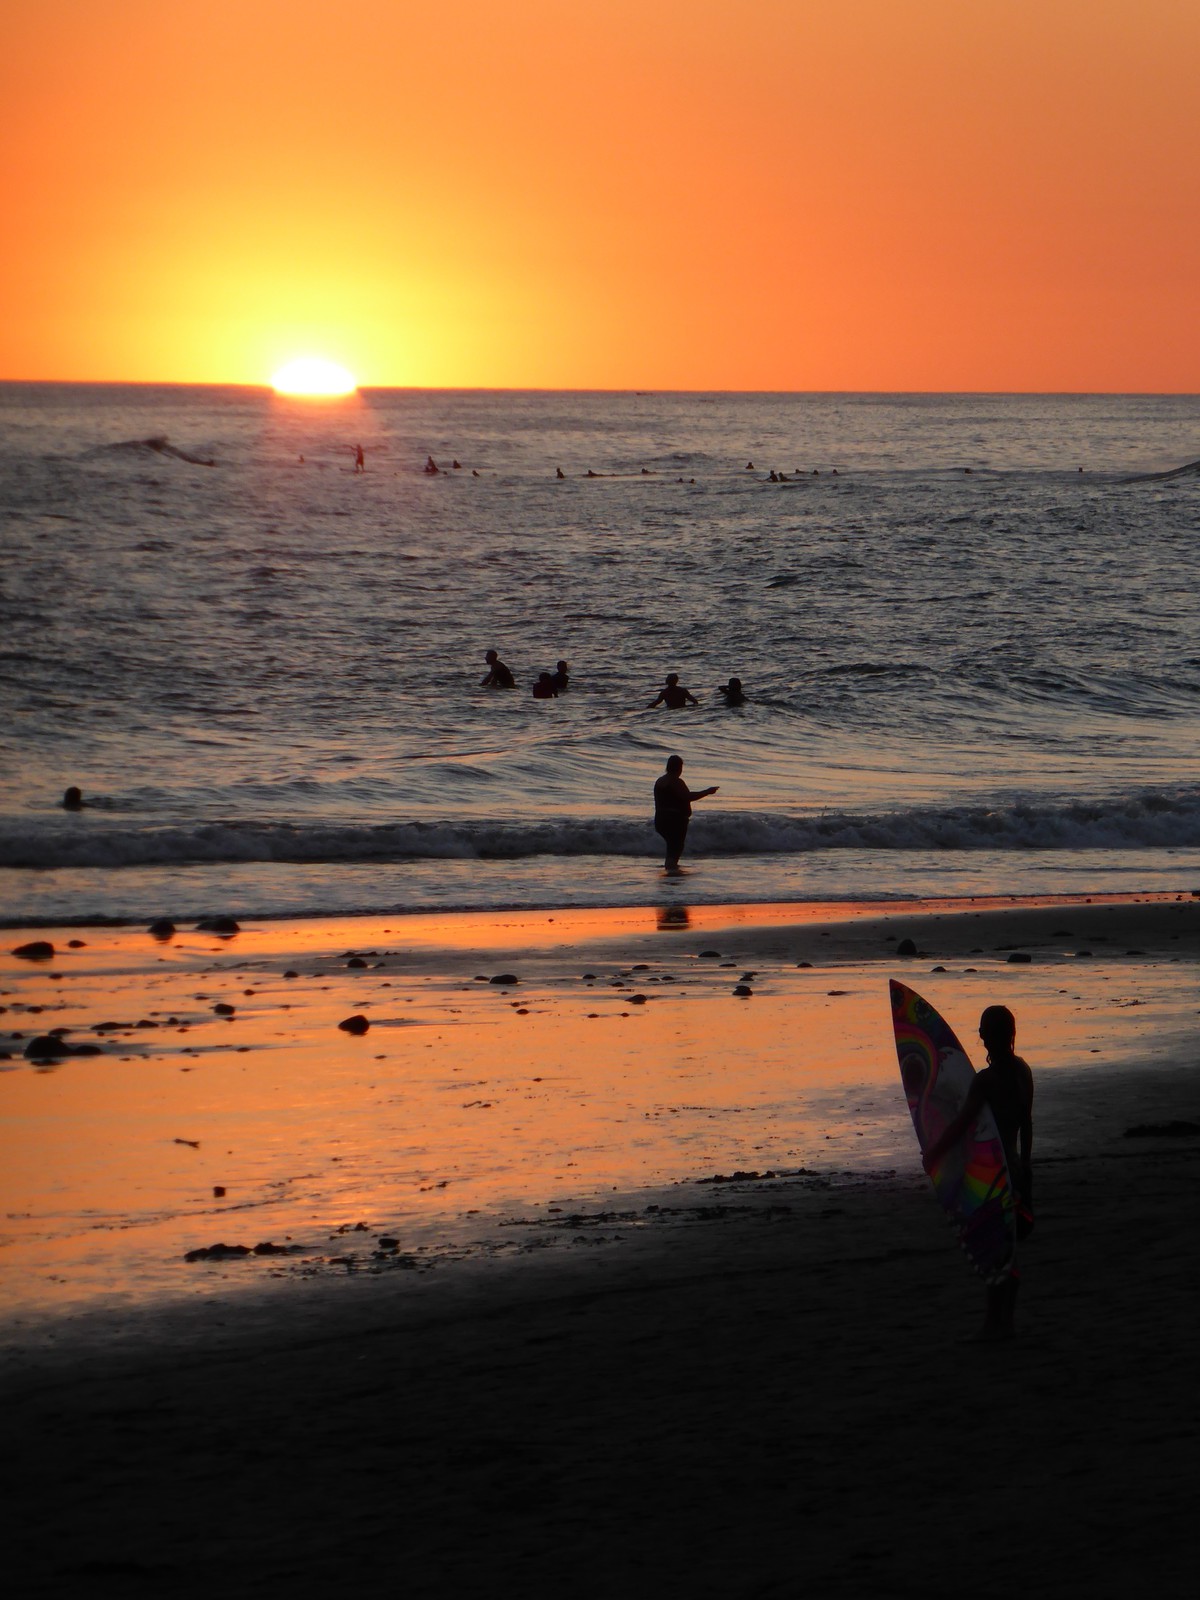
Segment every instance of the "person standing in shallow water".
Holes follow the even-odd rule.
[[[927,1171],[931,1171],[943,1154],[966,1133],[985,1104],[991,1109],[1003,1145],[1016,1207],[1018,1242],[1033,1232],[1032,1168],[1032,1128],[1033,1080],[1030,1065],[1015,1053],[1016,1022],[1012,1012],[1003,1005],[988,1006],[981,1015],[978,1034],[987,1051],[987,1066],[976,1074],[962,1109],[922,1158]],[[1014,1262],[1005,1274],[988,1286],[985,1319],[980,1337],[987,1341],[1014,1337],[1014,1314],[1020,1279]]]
[[[669,872],[677,871],[686,839],[693,802],[717,793],[718,785],[698,791],[690,791],[682,778],[683,759],[675,753],[668,758],[664,774],[657,779],[654,786],[655,817],[653,826],[665,843],[664,869]]]

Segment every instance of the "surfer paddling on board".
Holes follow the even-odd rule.
[[[1016,1024],[1013,1013],[1005,1006],[991,1005],[982,1012],[978,1034],[987,1051],[987,1066],[976,1074],[960,1111],[922,1158],[926,1171],[932,1171],[941,1157],[966,1133],[985,1104],[990,1108],[1004,1147],[1009,1175],[1015,1191],[1018,1241],[1028,1236],[1033,1226],[1032,1195],[1032,1129],[1033,1077],[1028,1062],[1014,1053]],[[1014,1314],[1020,1278],[1014,1263],[998,1280],[988,1285],[985,1323],[980,1337],[987,1340],[1012,1338],[1014,1331]]]
[[[668,872],[677,872],[685,843],[693,802],[719,792],[716,785],[700,791],[690,791],[682,778],[683,760],[679,755],[671,755],[667,760],[664,774],[657,779],[654,785],[655,816],[654,825],[656,831],[664,841],[665,847],[664,869]]]

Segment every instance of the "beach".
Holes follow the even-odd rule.
[[[6,1586],[17,1600],[507,1600],[1140,1600],[1193,1583],[1196,1183],[1200,1149],[1200,419],[1194,135],[1200,7],[889,5],[484,6],[215,4],[203,9],[86,4],[12,8],[1,154],[10,238],[0,353],[0,1469]]]
[[[1200,1114],[1194,1055],[1200,899],[1184,894],[1029,901],[679,908],[280,923],[154,939],[142,927],[37,929],[55,948],[45,961],[3,956],[6,1229],[3,1385],[10,1440],[5,1473],[22,1593],[322,1593],[387,1581],[414,1594],[898,1594],[1007,1593],[1015,1578],[1034,1594],[1100,1594],[1182,1579],[1191,1442],[1177,1394],[1193,1341],[1194,1193]],[[984,1298],[922,1175],[895,1068],[885,994],[892,975],[932,998],[971,1048],[983,1004],[1010,1004],[1035,1075],[1036,1232],[1023,1252],[1017,1340],[999,1347],[972,1343]],[[21,1054],[39,1029],[105,1052],[33,1064]]]

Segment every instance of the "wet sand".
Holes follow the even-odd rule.
[[[408,928],[389,981],[453,992],[484,1021],[444,1032],[443,1055],[500,1038],[496,994],[474,978],[520,968],[525,1054],[537,1034],[586,1038],[585,1020],[611,1030],[598,1055],[640,1050],[695,1031],[767,1078],[781,1029],[794,1062],[811,1035],[821,1071],[844,1050],[865,1068],[883,980],[903,975],[961,1021],[995,998],[1013,1005],[1037,1076],[1037,1229],[1025,1253],[1018,1340],[1000,1348],[970,1343],[983,1303],[911,1152],[888,1170],[840,1154],[729,1183],[700,1182],[750,1165],[729,1128],[730,1160],[714,1167],[721,1123],[686,1181],[529,1207],[510,1217],[518,1247],[423,1260],[418,1250],[357,1249],[358,1267],[332,1265],[328,1244],[313,1275],[272,1259],[198,1264],[212,1278],[203,1296],[129,1295],[17,1327],[4,1354],[5,1502],[17,1533],[8,1564],[21,1594],[334,1594],[382,1583],[415,1595],[792,1595],[1111,1594],[1183,1581],[1189,1562],[1193,1431],[1184,1391],[1194,1345],[1195,1187],[1200,1138],[1163,1129],[1200,1118],[1194,1042],[1200,903],[1172,900],[1018,907],[910,908],[799,922],[786,908],[712,912],[664,935],[650,913],[535,926],[530,916]],[[306,1030],[324,1040],[369,969],[346,969],[345,949],[383,948],[382,932],[355,923],[334,968],[315,957],[338,938],[306,924],[251,931],[158,961],[141,932],[85,930],[79,976],[57,957],[58,987],[101,984],[115,1020],[133,1020],[153,969],[207,961],[210,995],[224,983],[268,990],[258,1027],[275,1028],[287,1003],[304,1019],[275,1051],[302,1065]],[[180,1206],[171,1227],[201,1241],[237,1220]],[[687,999],[628,1001],[661,975],[663,939]],[[56,981],[5,959],[2,1004]],[[302,959],[313,975],[311,1004],[273,997]],[[830,1126],[848,1142],[861,1109],[829,1100]],[[645,962],[636,992],[607,977]],[[63,1063],[54,1080],[96,1069],[87,1058]],[[897,959],[889,946],[908,936],[923,955]],[[753,968],[752,997],[734,1000],[732,985]],[[580,985],[605,960],[606,993]],[[653,1138],[653,1160],[690,1147]],[[10,1060],[2,1087],[35,1074]],[[217,1026],[197,1021],[176,1050]]]

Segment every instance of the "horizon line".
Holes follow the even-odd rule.
[[[655,395],[838,396],[958,396],[1076,398],[1198,398],[1200,390],[1179,389],[937,388],[747,388],[732,387],[676,388],[668,386],[469,385],[440,385],[363,383],[344,395],[314,396],[278,394],[279,399],[311,404],[333,404],[369,393],[547,394],[620,394],[644,397]],[[0,386],[118,387],[129,388],[233,389],[277,395],[270,381],[90,378],[86,379],[0,377]]]

